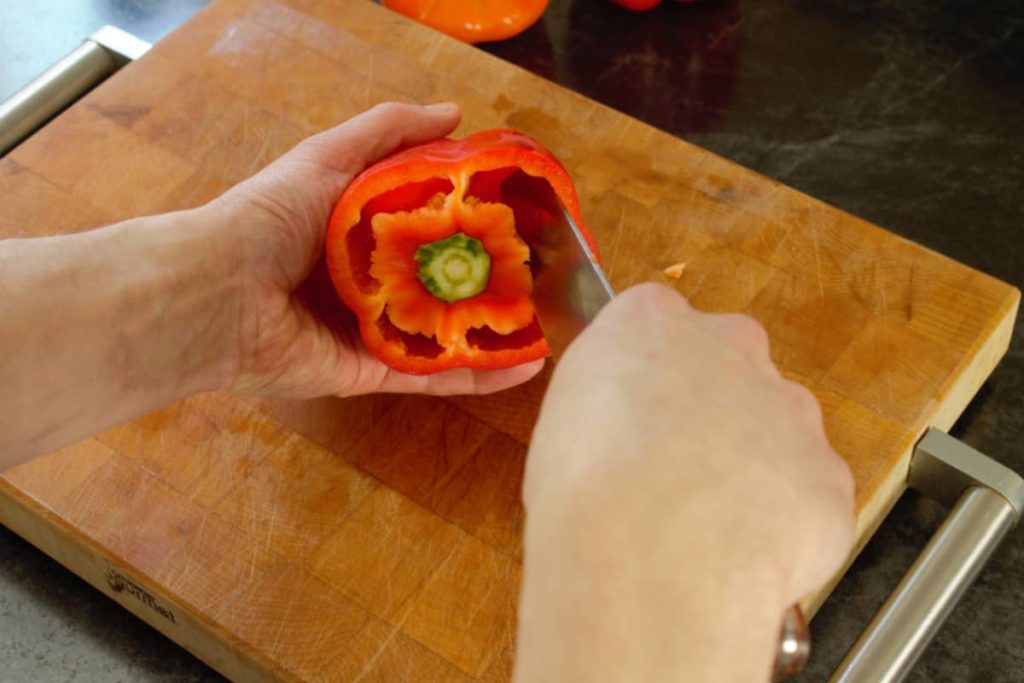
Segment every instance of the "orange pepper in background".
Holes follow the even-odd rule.
[[[548,5],[548,0],[382,0],[383,5],[408,17],[467,43],[473,43],[503,40],[516,35],[527,29],[539,19]]]
[[[456,367],[496,370],[547,356],[548,348],[533,310],[531,254],[523,235],[534,243],[537,232],[554,223],[537,183],[550,185],[580,227],[596,255],[596,245],[582,221],[575,187],[561,163],[537,141],[519,132],[498,129],[480,132],[459,140],[440,140],[403,150],[369,167],[348,186],[332,212],[326,239],[326,257],[329,275],[341,299],[356,315],[364,344],[377,358],[398,371],[424,375]]]

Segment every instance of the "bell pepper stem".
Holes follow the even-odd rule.
[[[418,268],[417,275],[420,281],[431,294],[448,303],[452,303],[478,295],[486,289],[490,274],[490,257],[480,241],[460,232],[446,238],[420,246],[416,251],[415,258]]]

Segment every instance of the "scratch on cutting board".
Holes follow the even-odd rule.
[[[753,271],[747,271],[745,300],[748,302],[748,306],[752,304],[759,290],[757,286],[756,277]]]
[[[894,397],[892,381],[892,371],[887,365],[884,369],[884,373],[886,385],[887,393],[888,404],[892,406]]]
[[[782,237],[772,250],[770,255],[768,257],[768,262],[773,265],[776,265],[775,260],[776,255],[779,254],[790,239],[794,231],[793,227],[789,225],[785,225],[785,231]],[[764,243],[763,235],[763,231],[761,231],[762,239],[762,243]]]
[[[253,580],[260,557],[266,557],[270,555],[270,546],[274,523],[277,512],[277,501],[276,490],[269,492],[261,486],[252,501],[252,505],[247,506],[246,519],[247,535],[254,539],[250,545],[252,550],[249,568],[249,582]],[[264,508],[263,503],[269,498],[274,499],[274,504],[269,523],[264,521],[265,517],[261,512]],[[257,541],[258,535],[262,529],[266,529],[264,540],[262,544]]]
[[[78,513],[73,517],[69,516],[77,526],[81,526],[89,512],[94,509],[94,502],[102,488],[98,485],[86,486],[87,492],[76,508],[75,512]],[[89,477],[85,483],[94,483],[95,477]],[[123,456],[114,456],[118,458]]]
[[[269,652],[276,654],[283,636],[284,631],[287,624],[287,619],[294,603],[294,597],[289,597],[284,612],[278,619],[278,625],[273,639],[268,648]]]
[[[274,534],[277,514],[279,497],[277,487],[275,484],[275,490],[271,496],[272,502],[271,512],[269,520],[265,525],[266,531],[264,539],[264,550],[269,555],[271,551],[271,545]]]
[[[278,618],[278,626],[273,640],[269,647],[269,651],[276,654],[284,633],[286,627],[289,626],[289,617],[295,606],[298,595],[304,594],[307,590],[309,586],[304,585],[293,591],[287,591],[288,598],[286,602],[284,611]]]
[[[315,636],[311,639],[305,639],[305,647],[312,652],[316,652],[324,649],[332,651],[337,649],[339,642],[346,642],[344,636],[340,639],[336,639],[339,630],[341,626],[337,620],[329,620],[326,625],[321,621],[315,631]]]
[[[818,226],[815,222],[811,228],[814,251],[816,272],[820,299],[824,301],[824,290],[822,278],[821,261],[819,246]]]
[[[366,77],[366,84],[364,93],[363,104],[364,109],[369,108],[371,101],[371,95],[375,71],[375,53],[371,51],[369,54]]]
[[[591,102],[590,106],[587,112],[583,117],[579,125],[581,129],[585,129],[589,122],[591,117],[597,110],[598,106],[597,102]]]
[[[474,623],[478,616],[485,606],[490,606],[491,602],[489,599],[492,594],[501,583],[498,581],[490,581],[485,592],[476,602],[468,616],[459,616],[464,623]]]
[[[672,230],[671,235],[671,239],[668,246],[664,249],[662,253],[670,255],[673,254],[679,237],[683,230],[677,229]]]
[[[127,553],[124,535],[124,525],[120,524],[116,526],[117,532],[117,536],[119,551],[121,557],[127,557]]]
[[[358,683],[364,679],[373,669],[378,661],[394,639],[400,630],[395,627],[384,640],[371,658],[366,662],[362,668],[353,679],[353,683]]]
[[[243,108],[242,123],[241,140],[243,141],[248,138],[249,128],[249,114],[251,107],[247,104],[246,100],[246,104]]]
[[[610,280],[614,272],[624,229],[625,215],[625,207],[620,207],[620,214],[616,228],[616,237],[608,263],[607,275]]]
[[[253,582],[255,575],[255,571],[259,555],[259,547],[255,544],[251,544],[252,551],[249,569],[248,578],[249,583]]]
[[[257,173],[265,164],[264,160],[271,143],[270,141],[271,135],[261,135],[259,136],[260,145],[252,159],[251,173]]]
[[[424,52],[423,58],[423,62],[428,68],[432,67],[438,55],[445,40],[443,34],[437,33],[433,38],[430,44]]]
[[[203,507],[204,513],[200,522],[199,528],[193,541],[187,544],[184,565],[180,575],[183,582],[189,580],[189,573],[196,548],[201,545],[209,511]]]
[[[235,38],[243,22],[236,22],[231,24],[223,31],[214,44],[209,50],[209,54],[236,54],[242,52],[246,47],[244,41],[236,41]]]

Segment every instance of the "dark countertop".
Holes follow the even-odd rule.
[[[521,36],[485,49],[753,169],[1015,285],[1024,283],[1024,249],[1018,236],[1024,225],[1024,5],[1003,0],[982,4],[905,0],[850,2],[827,0],[764,3],[706,0],[690,5],[667,4],[650,14],[631,14],[600,0],[553,0],[544,21]],[[0,528],[0,657],[3,681],[221,680],[213,672],[7,530]],[[1024,681],[1024,543],[1019,529],[1011,534],[925,654],[910,681]],[[104,22],[155,41],[204,4],[204,0],[13,0],[0,9],[0,97],[5,97]],[[803,681],[824,680],[940,522],[945,510],[913,494],[906,494],[813,622],[816,651]],[[954,435],[1024,473],[1024,338],[1019,318],[1009,353],[954,429]]]

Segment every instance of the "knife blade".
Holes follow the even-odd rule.
[[[614,296],[614,291],[598,263],[596,257],[572,216],[548,185],[533,187],[532,201],[539,204],[551,218],[549,223],[525,236],[525,240],[530,248],[531,267],[534,273],[532,299],[539,322],[553,356],[559,358],[568,346]]]

